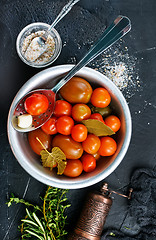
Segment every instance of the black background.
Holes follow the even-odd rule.
[[[156,0],[97,0],[81,0],[72,10],[56,27],[63,41],[63,48],[61,54],[57,60],[52,66],[69,63],[80,59],[90,46],[92,42],[96,40],[100,34],[114,18],[120,14],[128,16],[131,20],[132,24],[132,29],[130,33],[124,37],[124,43],[129,50],[129,54],[136,57],[136,67],[139,77],[140,85],[127,100],[129,105],[132,117],[133,129],[131,142],[126,155],[121,163],[115,171],[109,176],[104,181],[107,181],[112,189],[125,193],[127,190],[131,175],[136,168],[147,167],[154,169],[156,165],[155,141],[156,125],[156,66],[155,62],[156,52],[156,30],[155,26],[156,18]],[[19,58],[16,53],[15,44],[16,38],[21,29],[31,22],[40,21],[51,23],[63,6],[68,1],[54,0],[56,1],[44,0],[26,1],[4,0],[0,0],[0,107],[0,207],[0,239],[18,239],[19,235],[17,227],[25,213],[22,206],[15,205],[10,208],[7,207],[6,202],[12,192],[17,196],[22,197],[24,196],[26,200],[36,203],[39,201],[39,196],[44,193],[46,186],[36,180],[23,170],[15,158],[10,148],[7,137],[7,116],[10,105],[16,93],[25,82],[33,75],[42,70],[32,68],[24,64]],[[70,190],[68,195],[71,206],[68,212],[68,220],[70,228],[74,227],[76,221],[85,198],[88,192],[99,188],[103,181],[86,189]],[[120,229],[122,227],[126,214],[128,204],[127,200],[115,195],[113,204],[104,228],[113,227]],[[82,43],[85,38],[85,44]]]

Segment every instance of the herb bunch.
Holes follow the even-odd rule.
[[[21,203],[25,205],[26,207],[26,214],[25,219],[21,219],[22,223],[19,227],[21,232],[21,239],[27,240],[28,239],[52,240],[64,240],[66,235],[67,235],[67,231],[65,230],[66,220],[67,216],[65,216],[65,209],[71,206],[67,203],[67,199],[66,194],[68,190],[51,187],[48,187],[44,197],[42,198],[43,204],[42,206],[34,205],[22,199],[16,198],[13,194],[8,203],[8,207],[12,205],[13,202],[17,204],[17,203]]]

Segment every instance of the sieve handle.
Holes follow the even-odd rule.
[[[56,93],[57,92],[58,92],[60,88],[66,84],[79,70],[86,65],[100,54],[105,50],[111,46],[118,40],[130,31],[131,27],[131,24],[130,19],[124,16],[118,16],[113,22],[105,31],[101,36],[99,39],[88,52],[79,62],[79,63],[74,66],[67,74],[62,80],[60,80],[55,87],[53,87],[52,91]]]

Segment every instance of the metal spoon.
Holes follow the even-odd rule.
[[[123,16],[118,16],[113,22],[105,31],[99,39],[88,52],[79,62],[79,63],[74,66],[53,88],[49,90],[43,89],[32,91],[27,94],[21,99],[20,99],[15,108],[12,118],[12,124],[14,128],[18,131],[22,132],[26,132],[31,131],[38,128],[42,125],[50,118],[53,113],[55,105],[55,100],[56,94],[62,86],[64,86],[80,69],[86,65],[105,50],[109,48],[112,45],[118,40],[130,31],[131,27],[131,23],[129,19],[127,17]],[[24,106],[25,99],[33,93],[39,93],[43,94],[47,97],[49,101],[49,105],[48,109],[45,113],[38,116],[33,116],[33,122],[31,127],[24,129],[18,127],[17,123],[17,119],[19,115],[26,113]]]
[[[54,21],[50,26],[46,32],[41,36],[33,38],[33,39],[27,49],[25,53],[25,56],[29,56],[29,60],[30,58],[32,63],[33,62],[37,59],[46,51],[47,47],[46,40],[47,42],[48,35],[49,35],[52,28],[54,28],[57,23],[66,15],[79,0],[70,0],[62,9],[58,16],[57,17]],[[34,53],[33,49],[34,51],[35,49],[35,55]]]

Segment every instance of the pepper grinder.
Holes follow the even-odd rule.
[[[129,195],[127,196],[116,192],[112,190],[108,189],[108,184],[104,183],[102,187],[100,192],[89,193],[83,208],[79,219],[73,232],[68,236],[68,240],[100,240],[103,229],[104,223],[105,225],[106,218],[110,210],[112,203],[112,198],[110,197],[111,193],[115,193],[127,198],[130,199],[132,191],[132,189],[129,190]]]

